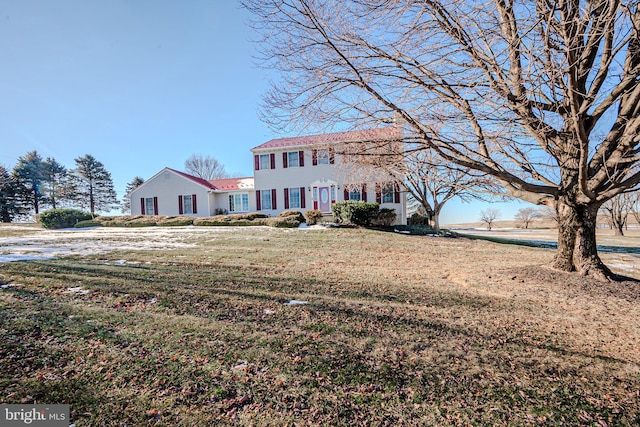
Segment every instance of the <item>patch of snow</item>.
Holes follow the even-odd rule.
[[[295,300],[291,300],[288,302],[284,303],[284,305],[302,305],[309,304],[308,301]]]
[[[88,294],[90,291],[88,290],[86,290],[81,287],[70,287],[63,293],[73,293],[77,294],[84,295]]]
[[[21,284],[17,284],[9,283],[11,284],[6,284],[0,285],[0,289],[7,289],[12,288],[18,286],[22,286]]]

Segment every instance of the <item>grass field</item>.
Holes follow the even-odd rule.
[[[554,251],[459,238],[420,237],[358,229],[294,230],[261,227],[243,228],[181,227],[168,230],[132,229],[93,233],[86,229],[70,236],[96,248],[106,244],[111,252],[0,264],[0,403],[69,403],[75,426],[340,425],[638,425],[640,421],[640,283],[632,281],[604,284],[539,266],[551,263]],[[0,227],[0,235],[16,245],[17,230]],[[55,242],[71,235],[37,230]],[[127,250],[111,251],[117,238]],[[167,239],[181,244],[162,246]],[[286,304],[294,299],[308,304]]]

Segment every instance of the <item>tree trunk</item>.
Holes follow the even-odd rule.
[[[433,229],[436,230],[440,230],[439,220],[439,216],[442,208],[442,205],[435,204],[432,214]]]
[[[597,253],[596,234],[596,221],[599,205],[577,205],[559,201],[557,208],[559,221],[558,236],[558,248],[553,267],[565,271],[575,271],[584,276],[592,276],[607,281],[612,275],[611,271],[603,264]]]
[[[625,226],[621,223],[616,223],[614,227],[614,235],[617,236],[624,236],[623,227]]]

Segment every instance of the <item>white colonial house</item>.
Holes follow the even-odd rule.
[[[373,167],[350,161],[348,156],[342,155],[349,144],[371,141],[398,141],[398,130],[394,127],[386,128],[274,139],[257,146],[251,150],[254,156],[254,178],[234,178],[208,181],[167,167],[131,192],[131,213],[149,215],[179,215],[210,216],[221,212],[236,213],[258,211],[274,216],[285,210],[298,210],[302,212],[313,209],[322,211],[329,218],[333,203],[346,200],[373,201],[378,202],[382,208],[393,208],[397,214],[396,223],[406,223],[406,195],[403,185]]]

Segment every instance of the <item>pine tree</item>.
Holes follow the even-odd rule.
[[[124,213],[130,212],[131,208],[130,203],[130,193],[139,186],[144,183],[144,179],[140,176],[136,176],[131,182],[126,185],[125,194],[122,200],[122,204],[121,211]]]
[[[59,208],[59,200],[65,196],[65,184],[68,173],[66,167],[57,162],[54,158],[49,157],[42,163],[42,177],[43,185],[42,192],[47,194],[47,201],[53,209]]]
[[[7,223],[11,221],[22,212],[16,202],[15,183],[6,168],[0,165],[0,222]]]
[[[90,155],[86,155],[75,159],[76,167],[72,172],[70,177],[70,181],[76,201],[80,207],[87,209],[93,214],[97,211],[110,211],[117,203],[117,197],[114,187],[111,175],[105,168],[103,164]]]
[[[43,161],[41,156],[35,151],[31,151],[24,156],[20,157],[17,164],[12,171],[12,178],[14,182],[18,205],[29,210],[33,207],[36,215],[39,214],[40,206],[43,202],[46,202],[46,196],[42,193],[41,188],[43,181]]]

